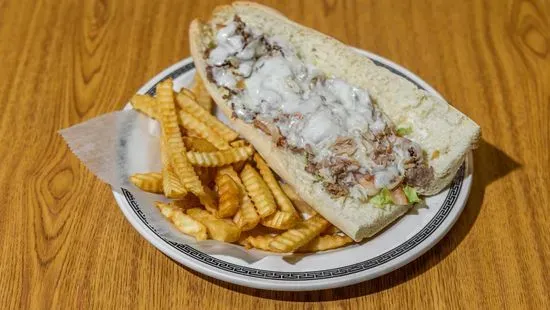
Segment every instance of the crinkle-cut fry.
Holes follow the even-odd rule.
[[[342,232],[339,228],[333,225],[330,225],[326,230],[321,233],[321,235],[334,235]]]
[[[198,195],[197,196],[202,205],[213,215],[217,215],[218,208],[217,201],[217,194],[213,190],[208,187],[204,186],[203,189],[204,190],[202,194]]]
[[[186,155],[188,160],[192,165],[206,167],[218,167],[223,166],[237,162],[245,160],[250,157],[253,153],[253,149],[249,146],[237,148],[231,148],[227,150],[212,152],[187,152]]]
[[[159,119],[161,124],[162,134],[161,138],[165,140],[168,155],[171,164],[178,177],[187,189],[198,196],[202,195],[204,191],[203,187],[191,164],[188,161],[185,155],[186,150],[182,140],[182,137],[178,123],[173,95],[173,82],[170,78],[157,84],[156,90]]]
[[[323,235],[333,235],[338,233],[342,233],[342,231],[337,227],[333,225],[330,225],[326,230],[321,233]]]
[[[299,248],[296,252],[315,252],[322,251],[339,248],[354,242],[349,236],[333,235],[324,235],[316,237],[305,245]]]
[[[184,213],[182,209],[172,203],[167,204],[165,203],[157,202],[156,205],[159,209],[161,213],[175,225],[178,230],[188,235],[190,235],[196,238],[196,240],[207,240],[207,228],[203,224],[189,216]]]
[[[158,119],[157,104],[156,99],[148,95],[144,95],[136,94],[130,100],[132,106],[135,110],[139,111],[152,118]]]
[[[236,148],[240,147],[249,146],[250,144],[244,140],[237,140],[230,143],[230,146]],[[244,161],[237,162],[232,165],[235,171],[238,172],[242,171],[242,169],[246,163],[246,160]]]
[[[171,166],[170,164],[169,166],[163,167],[162,176],[163,190],[164,194],[167,198],[174,199],[178,199],[183,197],[187,195],[187,190],[181,182]]]
[[[265,182],[271,191],[281,211],[293,214],[298,215],[291,201],[281,188],[278,181],[277,181],[270,168],[261,156],[257,153],[254,153],[254,158],[257,167],[259,171]]]
[[[245,193],[242,198],[240,207],[239,209],[233,218],[233,222],[243,231],[248,231],[256,227],[259,223],[261,219],[256,210],[252,201],[249,196]]]
[[[214,145],[217,149],[221,150],[225,150],[230,149],[229,143],[225,140],[217,133],[206,124],[192,115],[184,111],[179,111],[179,117],[180,121],[184,128],[188,130],[197,134],[201,138],[203,138]]]
[[[268,227],[283,230],[289,229],[295,226],[301,220],[297,213],[288,212],[280,211],[279,210],[267,217],[262,219],[261,222],[262,225]]]
[[[194,81],[191,90],[196,96],[196,100],[198,104],[204,108],[207,111],[211,113],[212,111],[213,104],[212,99],[205,86],[199,74],[196,73],[194,76]]]
[[[254,248],[267,251],[271,251],[271,250],[269,246],[270,242],[272,242],[274,238],[274,236],[268,234],[268,235],[249,236],[240,244],[243,245],[246,249]]]
[[[233,147],[237,148],[238,147],[242,147],[250,145],[246,140],[236,140],[232,142],[230,142],[230,146]]]
[[[198,208],[195,208],[187,210],[187,214],[193,218],[200,222],[207,227],[208,233],[212,239],[227,242],[234,242],[239,240],[240,235],[241,231],[237,225],[230,220],[226,219],[220,219],[216,217],[210,213],[202,209]]]
[[[230,217],[235,215],[239,208],[242,193],[239,187],[231,177],[225,174],[218,174],[215,179],[219,200],[217,216],[221,218]]]
[[[205,186],[210,186],[214,180],[215,175],[216,173],[215,168],[203,167],[195,166],[194,168],[195,172],[201,181],[204,187]]]
[[[246,164],[241,173],[241,179],[245,187],[247,192],[254,203],[260,217],[265,218],[274,213],[277,209],[275,201],[269,189],[260,175],[250,164]]]
[[[183,137],[183,140],[185,145],[188,150],[198,152],[214,152],[219,150],[212,144],[206,140],[202,138],[197,137],[185,136],[187,137]]]
[[[285,193],[290,200],[292,201],[294,206],[302,216],[303,217],[308,217],[316,215],[317,213],[312,207],[299,196],[291,186],[285,183],[281,183],[283,184],[280,184],[281,188]]]
[[[232,166],[226,166],[218,169],[218,175],[227,175],[232,178],[234,182],[238,185],[242,193],[240,205],[239,209],[233,218],[233,221],[240,227],[242,231],[250,231],[258,225],[260,221],[260,217],[257,212],[252,201],[246,191],[241,179]]]
[[[182,110],[191,115],[202,122],[216,133],[223,139],[228,142],[235,140],[238,136],[238,133],[237,133],[219,120],[213,115],[211,114],[190,97],[180,93],[177,97],[177,101]]]
[[[150,173],[136,173],[129,177],[130,182],[142,190],[147,192],[160,194],[163,193],[162,181],[162,177],[161,173],[152,172]]]
[[[181,183],[170,162],[168,151],[164,139],[161,139],[160,146],[161,144],[161,161],[163,165],[162,172],[162,177],[163,189],[164,195],[168,198],[174,199],[178,199],[184,197],[187,193],[185,186]]]
[[[284,232],[274,238],[270,243],[271,250],[278,252],[292,252],[308,243],[317,236],[331,224],[329,222],[319,215],[315,215],[307,220],[299,223],[295,227]]]
[[[171,203],[176,206],[183,209],[197,208],[201,208],[203,207],[198,197],[191,193],[189,193],[184,197],[182,198],[177,200],[173,200]]]
[[[178,95],[184,95],[195,101],[197,100],[195,93],[191,90],[186,88],[181,88],[179,92],[178,91]]]

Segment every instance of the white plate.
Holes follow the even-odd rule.
[[[158,249],[176,261],[196,271],[221,280],[249,287],[276,290],[315,290],[339,287],[353,284],[380,276],[396,269],[417,258],[437,243],[449,230],[458,218],[466,203],[472,182],[473,163],[471,153],[449,188],[441,193],[426,199],[427,208],[415,208],[372,239],[362,243],[341,249],[308,255],[299,255],[293,260],[279,256],[270,256],[254,262],[247,262],[238,258],[222,255],[208,255],[190,246],[169,241],[160,236],[149,223],[142,209],[155,207],[139,205],[130,191],[123,189],[121,194],[113,191],[116,200],[125,216],[140,234]],[[139,93],[153,93],[155,84],[168,77],[173,77],[177,89],[190,83],[195,71],[192,59],[188,58],[177,63],[160,73],[141,88]],[[417,76],[393,62],[368,52],[358,50],[380,65],[408,79],[427,91],[440,96],[435,90]]]

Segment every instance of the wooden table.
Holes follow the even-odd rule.
[[[241,308],[270,309],[286,307],[307,308],[470,308],[516,306],[533,309],[549,307],[550,172],[550,2],[501,0],[467,1],[426,0],[356,1],[265,1],[296,20],[352,45],[366,49],[398,62],[427,80],[457,107],[481,125],[484,139],[475,155],[475,178],[468,204],[455,226],[441,242],[415,262],[380,278],[346,288],[306,293],[271,292],[244,288],[214,280],[176,264],[143,239],[125,219],[114,202],[110,188],[94,177],[73,155],[55,131],[120,108],[141,85],[165,67],[189,55],[187,32],[189,21],[198,16],[206,18],[215,5],[214,1],[28,1],[0,0],[0,187],[0,306],[14,309],[31,307],[80,308],[84,306],[139,308],[173,307],[195,309]]]

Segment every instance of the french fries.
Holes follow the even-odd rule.
[[[280,211],[291,213],[292,215],[297,217],[298,215],[291,201],[281,188],[279,184],[268,165],[258,153],[254,153],[254,159],[258,169],[266,184],[273,194],[278,206],[282,210]]]
[[[187,215],[183,211],[183,210],[171,203],[169,204],[158,202],[157,201],[156,205],[164,216],[168,219],[175,225],[177,229],[186,234],[194,237],[198,240],[207,240],[207,230],[205,226],[198,221]]]
[[[182,110],[192,116],[201,121],[210,128],[222,138],[226,141],[229,142],[234,140],[238,137],[238,133],[237,133],[228,127],[211,114],[190,97],[184,94],[179,94],[177,97],[177,101]]]
[[[342,233],[342,231],[340,229],[333,225],[330,225],[326,230],[322,232],[322,235],[333,235],[338,233]]]
[[[276,236],[269,244],[270,250],[277,252],[293,252],[311,241],[330,225],[330,223],[319,215],[315,215],[307,220],[299,223],[295,227]]]
[[[155,193],[159,194],[163,193],[163,184],[162,177],[161,173],[150,172],[152,173],[137,173],[132,175],[129,179],[132,184],[146,192]]]
[[[260,221],[260,217],[257,212],[252,201],[247,193],[242,181],[239,176],[235,171],[232,166],[225,166],[227,167],[220,168],[218,172],[221,175],[226,175],[232,178],[234,182],[238,185],[241,190],[242,196],[241,195],[240,207],[239,209],[233,218],[233,220],[242,231],[248,231],[254,228],[258,225]]]
[[[241,194],[241,190],[235,182],[231,177],[225,174],[218,174],[216,177],[216,184],[219,201],[217,216],[221,218],[230,217],[234,215],[238,211],[242,193]]]
[[[159,117],[162,131],[162,140],[163,138],[169,151],[167,155],[173,168],[180,180],[188,190],[200,197],[204,192],[203,186],[186,157],[184,153],[186,151],[182,139],[181,133],[177,121],[172,87],[174,87],[171,78],[157,84],[156,94],[157,92],[157,101]]]
[[[197,99],[196,95],[195,94],[192,90],[186,88],[182,88],[178,94],[178,96],[180,95],[184,95],[188,97],[192,100],[196,101]]]
[[[234,148],[244,147],[250,145],[244,140],[237,140],[230,143],[230,146]],[[246,163],[246,160],[238,162],[237,162],[233,164],[233,168],[234,168],[236,172],[240,172]]]
[[[226,150],[230,148],[229,143],[225,140],[217,133],[213,129],[209,128],[206,124],[192,115],[187,113],[184,111],[179,111],[179,117],[180,121],[184,128],[193,132],[197,134],[201,138],[203,138],[214,145],[217,149],[222,150]]]
[[[191,91],[196,95],[196,99],[197,103],[207,111],[210,112],[212,111],[212,100],[204,84],[204,83],[198,74],[196,73],[194,77],[194,82]]]
[[[169,159],[168,154],[166,147],[166,143],[161,138],[161,160],[163,165],[162,172],[162,180],[163,190],[164,194],[167,198],[176,199],[184,197],[188,193],[184,185],[183,185],[174,171]]]
[[[237,225],[230,220],[226,219],[221,219],[217,218],[210,213],[202,209],[194,208],[187,210],[187,214],[196,220],[202,223],[207,229],[210,237],[215,240],[227,242],[234,242],[239,240],[240,235],[241,231]]]
[[[142,190],[163,195],[173,201],[168,203],[156,202],[157,208],[178,230],[199,240],[211,239],[240,244],[247,248],[283,253],[302,253],[329,250],[347,245],[354,241],[319,215],[286,184],[279,183],[275,175],[265,161],[246,140],[237,140],[238,134],[209,113],[212,102],[202,81],[197,76],[193,90],[183,88],[176,94],[173,90],[173,83],[170,78],[157,84],[156,98],[146,95],[134,95],[130,101],[135,109],[160,122],[162,172],[138,173],[130,176],[130,182]],[[251,160],[253,155],[256,169]]]
[[[204,192],[198,195],[197,196],[200,202],[205,208],[207,210],[212,214],[216,215],[218,210],[216,193],[211,189],[207,186],[203,187]]]
[[[246,164],[241,173],[241,179],[245,187],[247,192],[253,201],[258,213],[260,217],[265,218],[272,214],[277,210],[276,206],[275,201],[272,195],[264,181],[259,174],[250,164]]]
[[[203,206],[198,197],[193,194],[189,193],[184,197],[182,198],[177,200],[173,200],[171,203],[175,206],[176,206],[182,209],[200,208],[203,207]]]
[[[325,235],[316,237],[308,243],[302,247],[298,248],[296,252],[312,252],[323,251],[327,250],[334,249],[344,246],[353,242],[353,239],[347,236],[333,235]]]
[[[256,236],[250,236],[245,239],[244,240],[241,244],[242,245],[247,249],[254,248],[262,250],[269,251],[271,250],[269,244],[273,241],[274,237],[275,236],[269,235],[260,235]]]
[[[280,184],[280,185],[282,189],[288,197],[293,203],[294,207],[305,217],[310,217],[316,215],[317,213],[313,208],[300,197],[299,196],[291,186],[285,183],[284,184]]]
[[[137,94],[132,97],[130,101],[134,109],[139,111],[154,119],[158,119],[157,110],[157,106],[156,101],[153,97],[146,95],[141,95]]]
[[[265,218],[261,219],[261,224],[267,227],[283,230],[285,230],[293,227],[301,220],[296,213],[280,211],[276,211],[276,212]]]
[[[219,150],[216,147],[206,140],[202,138],[194,137],[183,137],[183,140],[185,145],[188,150],[196,152],[214,152]]]
[[[231,148],[226,150],[213,152],[187,152],[186,155],[187,158],[190,163],[196,166],[207,167],[218,167],[223,166],[237,162],[242,161],[246,159],[252,155],[254,151],[249,145],[244,147],[236,148]]]

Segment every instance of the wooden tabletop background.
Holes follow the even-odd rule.
[[[70,151],[55,131],[121,108],[140,86],[167,66],[189,56],[188,25],[194,17],[207,18],[216,1],[85,0],[35,1],[0,0],[0,306],[13,309],[41,307],[68,308],[94,307],[211,309],[234,308],[271,309],[287,307],[306,308],[447,308],[498,308],[518,306],[536,310],[548,306],[550,291],[549,211],[550,207],[550,1],[475,0],[265,1],[298,22],[322,31],[346,43],[377,53],[409,68],[441,92],[450,102],[482,126],[483,141],[475,152],[475,177],[468,204],[449,234],[422,257],[400,269],[374,280],[341,289],[298,293],[255,290],[224,283],[180,266],[145,241],[128,223],[116,205],[109,187],[93,176]]]

